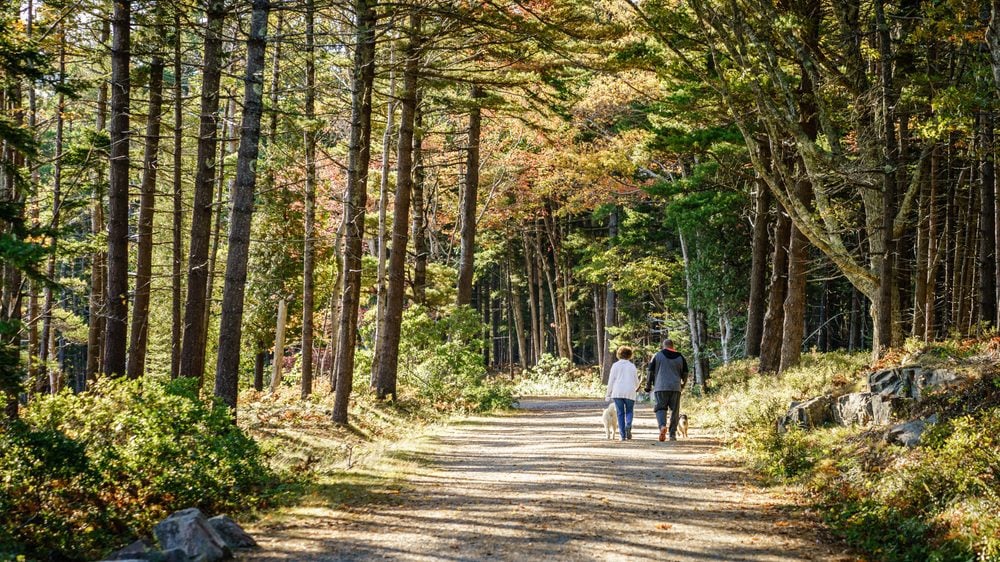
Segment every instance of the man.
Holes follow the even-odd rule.
[[[647,368],[648,377],[645,389],[646,393],[653,391],[654,409],[659,427],[659,441],[665,441],[668,428],[666,420],[666,411],[670,409],[669,437],[671,441],[676,440],[676,435],[680,414],[680,400],[681,392],[686,384],[688,376],[688,366],[683,356],[673,348],[674,344],[672,340],[668,338],[662,341],[662,350],[656,353]]]

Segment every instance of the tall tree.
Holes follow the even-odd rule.
[[[344,200],[344,216],[345,236],[342,264],[343,288],[338,315],[337,349],[334,368],[335,397],[332,420],[340,424],[347,424],[349,398],[353,383],[357,320],[360,296],[362,248],[365,211],[367,200],[367,175],[370,158],[371,138],[372,90],[374,80],[375,50],[376,0],[354,0],[355,32],[355,48],[352,72],[351,99],[351,119],[348,150],[347,183]]]
[[[130,108],[130,52],[131,2],[115,0],[112,20],[111,89],[109,210],[108,215],[108,259],[105,345],[102,370],[106,376],[124,376],[126,372],[126,354],[129,256],[128,245],[129,172],[130,164],[129,150],[130,134],[129,120]]]
[[[396,397],[398,358],[405,291],[406,250],[410,225],[409,216],[413,178],[413,148],[414,124],[421,43],[421,16],[416,6],[410,6],[408,39],[405,55],[405,64],[399,133],[397,147],[397,170],[392,232],[392,243],[387,275],[386,306],[376,343],[377,369],[375,390],[377,398]]]
[[[315,8],[313,0],[306,0],[305,12],[306,24],[306,67],[305,116],[308,123],[304,132],[306,167],[304,202],[303,285],[301,397],[306,398],[312,391],[313,372],[314,310],[315,286],[314,274],[315,244],[316,149],[317,139],[315,124],[315,91],[316,87],[314,31],[314,16]]]
[[[766,302],[765,291],[767,280],[767,270],[769,241],[768,240],[768,230],[771,202],[770,193],[764,181],[758,181],[754,197],[755,205],[752,250],[752,265],[746,334],[746,356],[751,357],[760,357],[761,343]]]
[[[183,108],[183,87],[182,83],[183,69],[181,50],[182,33],[181,22],[181,11],[179,6],[175,6],[174,20],[173,55],[173,198],[172,233],[171,308],[171,368],[170,373],[171,377],[180,377],[180,356],[183,331],[182,322],[182,281],[183,249],[182,242],[183,220],[183,182],[182,170],[183,156],[182,152]]]
[[[132,379],[140,378],[144,374],[146,353],[147,349],[153,240],[153,220],[155,207],[160,131],[161,126],[163,77],[165,64],[161,54],[155,53],[151,60],[149,73],[149,97],[146,136],[143,163],[143,172],[140,193],[140,202],[138,227],[135,292],[127,367],[127,376]]]
[[[254,0],[247,49],[243,113],[228,241],[227,264],[223,296],[214,394],[235,411],[237,401],[244,300],[250,240],[250,231],[256,181],[256,165],[258,156],[263,106],[263,74],[268,16],[271,8],[270,0]]]
[[[457,289],[457,305],[467,305],[471,303],[474,268],[475,235],[477,218],[476,213],[479,183],[481,124],[481,99],[486,95],[479,84],[472,84],[471,89],[471,105],[469,113],[468,142],[465,166],[465,179],[462,185],[460,208],[461,240]]]
[[[203,383],[207,343],[205,317],[208,313],[206,298],[208,276],[207,265],[211,230],[212,200],[215,185],[217,134],[223,36],[223,25],[226,13],[225,0],[207,0],[203,62],[200,119],[197,156],[197,168],[194,192],[188,259],[188,277],[183,326],[184,330],[179,375],[198,378],[199,386]]]
[[[106,320],[104,315],[107,259],[106,251],[98,246],[91,254],[91,272],[88,311],[88,331],[86,377],[89,382],[95,380],[102,363],[101,358]],[[91,197],[91,234],[96,239],[105,228],[104,221],[103,181],[98,170]],[[98,88],[96,110],[95,130],[100,133],[105,130],[107,124],[108,84],[103,79]],[[106,45],[110,38],[110,21],[104,20],[101,25],[100,39],[101,45]],[[32,125],[33,129],[35,117],[31,117]],[[31,19],[29,8],[29,29]]]

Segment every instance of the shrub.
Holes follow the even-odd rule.
[[[30,555],[69,558],[95,557],[115,542],[148,534],[151,526],[174,510],[196,506],[209,513],[240,511],[264,504],[261,492],[274,477],[255,442],[233,424],[226,407],[199,400],[194,380],[180,379],[165,384],[107,379],[100,382],[89,392],[77,395],[66,392],[53,397],[39,397],[25,409],[22,422],[0,430],[0,479],[0,508],[6,515],[0,522],[0,540]]]
[[[517,380],[514,389],[514,393],[519,396],[564,396],[587,397],[604,397],[606,386],[602,383],[598,368],[575,368],[571,362],[567,359],[547,354],[543,354],[535,366],[524,372]]]

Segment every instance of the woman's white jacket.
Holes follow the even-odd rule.
[[[625,359],[620,359],[612,365],[609,376],[606,399],[621,398],[635,400],[639,382],[637,370],[636,366],[630,361]]]

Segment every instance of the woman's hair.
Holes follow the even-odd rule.
[[[617,357],[621,359],[629,359],[633,356],[633,351],[630,347],[626,346],[620,346],[617,351]]]

